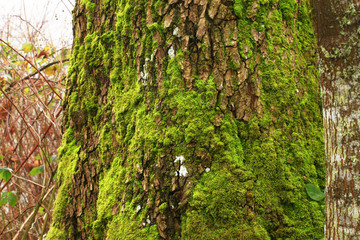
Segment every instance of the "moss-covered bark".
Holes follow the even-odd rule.
[[[125,1],[83,1],[77,1],[74,17],[75,42],[64,105],[64,138],[59,153],[61,160],[59,168],[59,188],[52,227],[46,239],[290,239],[318,239],[323,235],[323,216],[320,205],[307,197],[304,186],[307,182],[324,186],[322,126],[317,70],[315,60],[314,34],[310,23],[308,1],[282,0],[225,1],[213,0]]]

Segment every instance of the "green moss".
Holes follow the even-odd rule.
[[[106,239],[112,240],[121,239],[159,239],[160,235],[159,237],[158,231],[155,225],[150,225],[146,227],[143,227],[143,229],[138,231],[134,231],[134,229],[140,229],[139,225],[137,221],[130,220],[130,217],[125,214],[120,214],[109,224],[108,229],[108,236]]]
[[[93,13],[95,11],[96,5],[95,3],[88,1],[86,1],[86,10],[90,12],[91,13]]]
[[[304,184],[308,181],[316,181],[323,186],[324,174],[322,128],[318,78],[315,64],[304,71],[302,67],[306,61],[315,62],[315,52],[308,46],[315,46],[314,36],[305,3],[301,4],[301,17],[292,28],[296,28],[297,35],[294,34],[292,43],[282,31],[283,27],[282,19],[293,22],[293,14],[296,10],[297,4],[293,1],[280,1],[281,12],[272,10],[272,17],[263,22],[260,14],[267,16],[271,8],[262,6],[256,17],[268,32],[265,41],[267,45],[266,56],[268,60],[260,63],[257,67],[261,72],[261,98],[265,108],[261,118],[255,117],[246,124],[238,122],[238,131],[243,141],[244,159],[246,166],[254,169],[254,173],[257,180],[252,193],[257,204],[264,209],[272,209],[279,220],[278,226],[274,221],[266,222],[261,216],[266,218],[269,214],[260,210],[257,218],[259,223],[267,230],[271,238],[312,239],[321,238],[323,219],[320,205],[309,201],[304,193]],[[254,22],[244,19],[240,19],[238,28],[246,32],[239,35],[239,42],[247,41],[251,32],[249,26]],[[256,60],[257,47],[247,42],[251,55],[243,53],[243,57],[252,61]],[[313,55],[309,58],[302,55],[306,52]],[[300,224],[303,220],[306,224]],[[304,91],[303,95],[299,91]]]
[[[105,33],[102,34],[101,38],[102,42],[106,43],[111,45],[115,43],[114,36],[114,31],[110,30],[112,31],[109,31]]]
[[[159,206],[159,211],[160,213],[164,213],[165,211],[166,209],[167,211],[168,206],[169,208],[168,203],[165,202],[163,203]]]
[[[47,235],[47,239],[67,239],[65,234],[64,227],[60,225],[63,216],[67,207],[71,200],[69,196],[69,190],[71,189],[72,181],[72,177],[75,173],[76,165],[78,159],[78,155],[80,148],[76,144],[74,137],[74,132],[71,128],[67,129],[63,136],[61,145],[58,150],[58,154],[61,161],[59,163],[57,176],[59,184],[58,194],[55,202],[54,207],[53,221],[51,229]]]
[[[90,31],[91,27],[92,29],[94,17],[93,16],[94,13],[96,8],[96,3],[91,2],[91,0],[82,0],[79,2],[83,5],[85,5],[87,21],[87,30]]]
[[[291,21],[292,22],[294,18],[294,14],[297,10],[297,2],[293,0],[282,0],[278,3],[280,4],[280,8],[282,12],[283,18],[283,20]]]
[[[234,8],[234,12],[236,16],[241,17],[239,18],[243,17],[244,5],[243,0],[235,0]]]
[[[148,29],[151,31],[159,31],[163,30],[163,27],[161,26],[156,22],[154,23],[153,23],[150,25],[149,25]]]
[[[204,174],[194,191],[190,209],[183,218],[183,222],[182,239],[270,239],[265,229],[258,222],[251,206],[252,199],[247,198],[254,183],[251,176],[246,176],[247,172],[235,167],[223,169],[219,166],[213,166],[210,172]]]
[[[51,227],[47,234],[46,239],[51,240],[63,240],[68,239],[64,231],[61,230],[55,227]]]
[[[121,165],[121,158],[115,158],[109,171],[106,171],[100,181],[99,190],[100,188],[97,206],[97,219],[93,224],[93,228],[97,239],[102,239],[105,231],[107,235],[107,239],[157,239],[158,235],[156,227],[151,225],[143,226],[146,221],[146,207],[143,205],[141,210],[136,209],[141,205],[136,205],[126,202],[121,203],[121,200],[131,199],[133,191],[128,188],[135,183],[129,171]],[[104,228],[104,223],[110,222],[105,229]],[[143,225],[142,229],[138,228]]]

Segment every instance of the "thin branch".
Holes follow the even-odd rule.
[[[34,138],[34,139],[38,145],[40,145],[36,135],[33,131],[31,127],[32,127],[26,120],[22,113],[21,112],[15,104],[7,94],[0,88],[0,90],[4,95],[10,102],[14,107],[16,109],[20,116],[23,120],[27,126],[31,134]],[[40,147],[41,149],[41,146]]]
[[[33,67],[48,84],[48,85],[53,92],[62,100],[62,98],[54,89],[49,82],[37,67],[30,61],[19,52],[15,49],[9,44],[0,38],[1,43],[2,42],[9,47],[14,51],[20,56]]]
[[[38,142],[33,148],[32,150],[24,160],[18,167],[14,172],[15,173],[17,173],[24,165],[39,146]],[[12,178],[12,174],[10,178],[8,181],[4,183],[0,190],[0,193],[6,187]],[[42,140],[44,139],[50,129],[52,125],[50,124],[43,135],[41,139]],[[57,114],[56,113],[56,118],[60,115],[61,111],[61,108]]]
[[[15,217],[8,222],[3,228],[0,233],[0,236],[5,233],[8,233],[3,231],[5,231],[5,230],[12,222],[17,220],[18,218],[29,210],[30,210],[35,206],[28,206],[27,208],[20,213]]]
[[[39,235],[39,240],[42,240],[46,230],[46,226],[49,219],[50,213],[46,213],[46,215],[44,221],[42,230],[40,236]],[[55,196],[56,191],[53,191],[52,196],[51,194],[50,202],[48,208],[51,209],[52,207],[52,206]],[[57,184],[58,183],[54,183],[56,184],[53,186],[54,188]]]
[[[23,236],[21,239],[21,240],[25,240],[28,233],[32,225],[31,223],[33,223],[35,219],[37,213],[39,209],[42,204],[42,202],[52,190],[55,186],[54,184],[49,190],[49,188],[51,183],[53,179],[55,174],[52,174],[48,182],[46,189],[48,189],[48,191],[45,191],[45,189],[43,189],[42,194],[39,201],[36,206],[32,214],[30,214],[31,218]],[[21,227],[16,235],[18,236],[18,235],[24,226],[28,222],[28,218],[23,225]],[[14,239],[16,239],[15,237]]]
[[[65,59],[61,61],[57,61],[47,64],[39,69],[38,71],[35,71],[27,76],[21,79],[14,81],[11,83],[10,84],[5,90],[6,92],[10,91],[12,87],[13,87],[19,82],[24,80],[29,79],[39,73],[37,72],[39,71],[43,71],[49,67],[50,67],[56,64],[69,61],[69,59]]]
[[[33,184],[38,186],[42,188],[44,188],[46,187],[42,185],[31,180],[18,176],[14,174],[12,174],[15,178],[25,181],[26,181]]]

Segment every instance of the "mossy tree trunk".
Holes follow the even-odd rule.
[[[351,1],[339,0],[314,0],[313,4],[319,45],[320,69],[322,82],[324,123],[325,129],[326,163],[326,189],[325,214],[326,218],[325,225],[325,239],[360,239],[360,223],[359,219],[360,209],[360,130],[359,126],[360,112],[360,59],[359,55],[360,33],[360,0]]]
[[[324,175],[321,106],[315,55],[315,39],[310,21],[308,1],[282,0],[194,0],[144,1],[78,0],[74,13],[74,27],[75,39],[64,105],[63,141],[59,150],[60,162],[58,175],[59,187],[52,224],[46,239],[274,239],[319,239],[323,233],[323,216],[320,204],[310,199],[305,192],[305,183],[312,183],[324,187]]]

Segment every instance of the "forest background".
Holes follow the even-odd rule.
[[[57,151],[61,138],[61,132],[59,128],[59,121],[61,113],[60,99],[56,99],[55,94],[63,95],[66,72],[72,41],[72,10],[76,1],[69,0],[63,1],[34,0],[30,1],[16,0],[12,1],[0,1],[0,40],[0,86],[1,90],[0,97],[0,202],[1,209],[0,216],[0,239],[19,239],[25,235],[28,239],[38,239],[48,231],[55,191],[55,183],[52,179],[56,173],[57,163]],[[52,84],[52,89],[45,87],[48,83]],[[31,229],[26,230],[26,225],[30,223]],[[41,77],[37,70],[41,72]],[[28,230],[28,234],[23,233]]]

